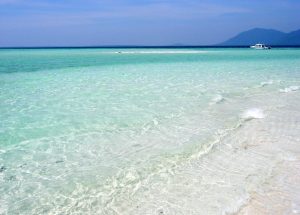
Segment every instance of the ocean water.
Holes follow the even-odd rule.
[[[98,49],[0,49],[0,214],[292,214],[300,214],[300,134],[300,48],[266,50],[236,49]]]

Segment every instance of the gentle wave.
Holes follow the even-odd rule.
[[[225,98],[221,95],[217,95],[213,98],[212,99],[210,103],[210,105],[217,104],[218,104],[225,101]]]
[[[262,87],[273,84],[275,82],[272,80],[268,80],[270,81],[262,82],[260,84],[261,88]]]
[[[280,89],[279,92],[286,93],[299,90],[300,88],[299,86],[289,86],[291,87],[287,87],[283,89]]]

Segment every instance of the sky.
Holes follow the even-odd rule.
[[[300,0],[0,0],[0,47],[39,46],[96,46],[119,45],[175,45],[179,44],[192,45],[211,45],[219,43],[243,31],[258,27],[275,29],[287,32],[300,29]]]

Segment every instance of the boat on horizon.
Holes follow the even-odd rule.
[[[271,47],[267,46],[264,44],[256,44],[252,46],[249,47],[251,48],[260,50],[267,49],[271,49]]]

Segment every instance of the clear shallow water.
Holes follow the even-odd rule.
[[[184,180],[191,182],[198,178],[199,167],[198,162],[207,167],[222,162],[229,163],[232,168],[235,161],[229,162],[230,152],[217,153],[211,148],[228,134],[232,135],[238,140],[236,132],[252,118],[269,122],[267,116],[274,116],[276,107],[282,107],[298,99],[298,88],[285,93],[286,88],[300,85],[300,49],[274,49],[266,51],[260,51],[244,49],[74,49],[8,50],[2,49],[0,53],[0,189],[0,213],[44,214],[91,213],[116,214],[121,211],[126,214],[156,213],[191,214],[199,214],[200,209],[189,205],[184,208],[170,207],[183,198],[184,191],[193,190],[195,205],[199,204],[199,195],[203,201],[202,209],[208,213],[222,213],[230,208],[237,208],[247,199],[248,193],[241,179],[236,186],[222,192],[218,189],[211,191],[212,198],[199,193],[206,190],[204,184],[196,183],[180,192],[169,187],[178,187],[178,181],[185,175]],[[245,170],[245,175],[258,171],[242,165]],[[200,176],[205,177],[214,177],[211,172],[203,171]],[[211,160],[203,161],[204,153],[212,156]],[[277,158],[269,161],[269,167],[274,166]],[[203,206],[216,205],[217,211]],[[182,173],[181,168],[188,169],[190,173]],[[163,195],[159,192],[168,185]],[[237,141],[228,141],[231,145],[235,145]],[[225,196],[221,204],[219,200],[220,196]],[[258,187],[256,180],[252,187]]]

